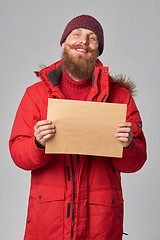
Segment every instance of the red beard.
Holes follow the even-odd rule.
[[[70,55],[67,49],[65,48],[62,55],[62,66],[64,70],[72,76],[78,78],[82,80],[86,79],[90,79],[92,77],[97,61],[98,54],[98,50],[92,50],[90,47],[86,46],[78,45],[75,44],[71,45],[67,45],[71,48],[69,49],[77,49],[82,48],[88,52],[91,52],[91,57],[87,59],[86,58],[82,56],[78,56],[75,58],[71,56]]]

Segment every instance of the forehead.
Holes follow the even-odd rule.
[[[93,34],[91,35],[96,35],[94,32],[88,29],[80,28],[79,28],[72,30],[73,31],[69,34],[76,32],[77,32],[85,33],[89,35]]]

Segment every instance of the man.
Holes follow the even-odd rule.
[[[47,67],[36,73],[42,81],[35,84],[27,89],[18,109],[10,138],[10,149],[11,155],[16,165],[25,170],[31,170],[31,185],[25,235],[24,240],[74,239],[121,240],[123,233],[123,202],[120,172],[126,172],[128,173],[138,171],[143,165],[146,159],[146,144],[142,129],[141,121],[139,113],[130,92],[122,85],[112,79],[108,74],[108,69],[98,60],[98,56],[102,54],[104,43],[103,29],[99,22],[93,17],[86,15],[81,15],[71,20],[67,25],[65,29],[60,42],[63,49],[62,60],[55,63]],[[100,102],[121,103],[127,104],[127,122],[119,124],[115,137],[124,144],[123,158],[111,158],[95,156],[54,154],[45,154],[45,145],[48,139],[53,138],[56,133],[56,127],[50,120],[46,120],[47,108],[48,97],[53,98],[77,100]]]

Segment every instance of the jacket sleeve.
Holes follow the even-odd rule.
[[[16,114],[9,142],[9,145],[11,156],[15,164],[19,167],[25,170],[33,170],[38,168],[46,164],[51,157],[51,155],[49,155],[45,154],[45,150],[43,149],[38,148],[35,143],[34,131],[34,127],[37,122],[37,121],[41,120],[40,111],[40,110],[31,96],[31,95],[28,89],[27,89],[22,99]]]
[[[132,123],[133,132],[134,134],[132,142],[128,148],[123,149],[123,157],[121,158],[113,158],[113,163],[117,169],[121,172],[130,173],[135,172],[141,169],[145,162],[147,157],[146,148],[146,143],[144,135],[142,129],[142,123],[139,112],[134,101],[134,100],[130,94],[129,93],[127,100],[127,114],[126,121]]]

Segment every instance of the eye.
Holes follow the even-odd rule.
[[[94,36],[90,36],[90,40],[95,40],[96,38]]]

